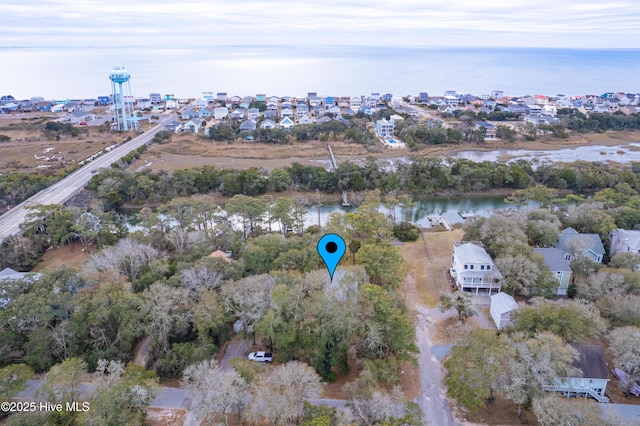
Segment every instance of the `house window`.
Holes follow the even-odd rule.
[[[482,264],[480,268],[482,269],[480,270],[482,270],[486,269],[485,268],[484,264],[483,266]]]
[[[470,269],[473,270],[474,269],[474,265],[470,265]]]
[[[465,271],[466,270],[468,269],[468,265],[465,264],[464,267]]]
[[[487,265],[486,269],[489,270],[491,270],[491,265]]]
[[[571,259],[571,257],[568,253],[566,256],[565,254],[565,259],[568,261],[572,260]]]

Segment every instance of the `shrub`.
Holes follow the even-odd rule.
[[[416,241],[420,237],[420,232],[419,228],[415,225],[411,223],[407,222],[403,222],[398,224],[394,225],[393,229],[393,233],[396,238],[402,242]]]

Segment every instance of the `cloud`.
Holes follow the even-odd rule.
[[[280,0],[276,1],[244,0],[191,1],[179,2],[171,0],[141,1],[33,0],[25,4],[24,0],[9,0],[0,5],[0,15],[3,19],[0,35],[0,45],[61,45],[68,46],[101,45],[121,46],[134,45],[172,46],[189,45],[294,44],[415,45],[455,45],[585,47],[640,47],[640,2],[629,0],[604,3],[600,0],[540,0],[536,2],[525,0],[487,0],[482,2],[465,0],[397,0],[393,2],[376,0],[327,0],[322,2],[305,0]]]

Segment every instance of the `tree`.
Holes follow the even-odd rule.
[[[271,303],[271,293],[275,285],[274,277],[266,274],[261,274],[244,278],[234,283],[228,283],[222,286],[222,293],[224,304],[227,310],[237,316],[242,322],[246,333],[253,335],[255,344],[254,326],[258,320],[260,320]]]
[[[494,262],[504,277],[502,283],[502,290],[513,295],[518,294],[528,295],[534,293],[536,288],[538,279],[541,273],[541,269],[538,263],[531,255],[517,254],[497,258]]]
[[[148,245],[138,243],[129,238],[118,241],[114,246],[108,247],[92,255],[87,261],[83,269],[84,273],[91,275],[97,272],[102,273],[118,273],[127,277],[129,282],[133,282],[153,260],[157,258],[159,254],[157,250]]]
[[[147,326],[146,327],[148,334],[154,337],[154,341],[158,346],[158,352],[165,352],[169,347],[169,335],[177,329],[186,327],[191,316],[187,304],[187,290],[183,288],[175,288],[161,283],[157,283],[150,286],[142,295],[141,309],[145,316]]]
[[[222,371],[214,359],[194,363],[185,368],[182,381],[184,386],[189,392],[189,409],[202,418],[212,415],[218,415],[225,418],[225,424],[229,424],[226,412],[230,409],[237,413],[239,418],[244,407],[247,394],[247,383],[236,370]]]
[[[610,343],[609,348],[614,358],[615,363],[627,374],[627,383],[620,382],[625,394],[629,395],[629,391],[635,382],[640,382],[640,328],[629,326],[614,329],[609,336]]]
[[[70,358],[51,368],[51,369],[46,375],[41,386],[36,392],[36,398],[41,398],[51,403],[60,403],[64,405],[68,402],[76,402],[85,401],[87,396],[82,394],[82,383],[87,379],[87,366],[86,362],[78,358]],[[79,415],[78,411],[54,411],[48,412],[44,417],[48,420],[43,424],[74,424]]]
[[[358,257],[361,263],[364,265],[372,283],[387,287],[393,287],[399,284],[404,278],[405,273],[404,269],[405,265],[398,248],[393,246],[387,242],[376,244],[364,244],[358,251]]]
[[[286,364],[279,365],[269,369],[259,376],[254,383],[253,387],[255,392],[250,408],[251,415],[255,419],[266,419],[273,425],[293,422],[302,416],[305,400],[319,397],[322,390],[320,378],[312,368],[305,364],[297,361],[293,361]]]
[[[533,336],[541,332],[548,332],[552,333],[568,342],[580,341],[586,338],[597,337],[606,331],[606,321],[601,318],[599,310],[592,304],[579,299],[554,301],[536,298],[532,300],[532,306],[525,306],[512,313],[512,321],[516,330],[524,333],[529,336]]]
[[[560,338],[550,333],[544,332],[527,339],[522,339],[517,336],[511,340],[510,345],[516,350],[516,356],[507,358],[507,378],[504,388],[507,397],[518,405],[518,415],[520,415],[522,407],[531,405],[532,401],[544,392],[543,386],[558,377],[567,377],[577,373],[572,364],[577,356],[577,351],[570,346],[564,344]]]
[[[28,380],[32,378],[34,374],[32,370],[27,366],[23,364],[13,364],[0,369],[0,401],[6,401],[11,400],[14,396],[25,388]]]
[[[495,331],[482,329],[475,329],[466,336],[461,344],[454,346],[450,357],[444,364],[447,370],[447,375],[445,381],[449,394],[466,407],[472,410],[485,407],[487,401],[492,400],[494,390],[499,389],[504,371],[504,365],[507,359],[516,356],[515,351],[504,336],[498,335]]]
[[[444,292],[440,293],[438,306],[441,312],[444,312],[451,309],[455,309],[458,314],[458,319],[462,321],[476,314],[475,310],[472,305],[472,299],[468,292],[461,291],[457,291],[453,293]]]
[[[542,426],[571,425],[612,426],[622,424],[621,422],[611,418],[602,418],[598,404],[585,400],[583,401],[579,398],[575,400],[571,400],[551,394],[542,396],[533,399],[531,408],[533,412]]]
[[[145,408],[149,406],[157,394],[157,378],[154,373],[146,370],[142,367],[130,364],[125,368],[122,362],[115,361],[99,360],[97,371],[101,379],[98,383],[98,388],[92,396],[90,402],[90,410],[86,411],[81,418],[83,424],[105,424],[109,425],[132,424],[143,424],[146,416]]]
[[[640,254],[628,252],[623,252],[617,254],[612,257],[610,262],[608,266],[611,268],[616,268],[627,269],[635,272],[640,264]]]

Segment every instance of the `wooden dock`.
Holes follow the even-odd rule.
[[[330,144],[327,144],[328,149],[330,154],[331,163],[334,170],[336,170],[338,167],[337,162],[335,158],[331,147]]]
[[[462,218],[466,220],[473,221],[479,218],[481,216],[479,215],[474,213],[470,213],[465,211],[459,211],[458,213]]]
[[[445,217],[441,216],[433,215],[429,215],[428,219],[432,225],[435,224],[443,226],[447,231],[452,231],[453,227],[448,221]]]

